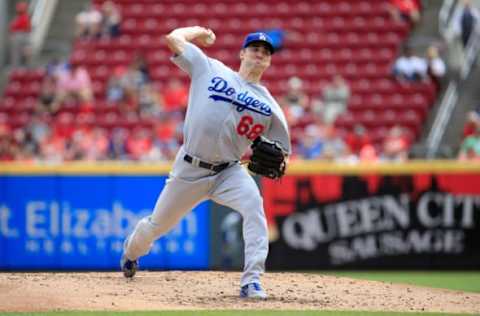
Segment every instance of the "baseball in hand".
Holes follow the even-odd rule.
[[[208,34],[205,39],[206,46],[207,45],[211,45],[215,42],[216,38],[216,37],[213,31],[209,29],[208,30]]]

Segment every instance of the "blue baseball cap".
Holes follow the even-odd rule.
[[[251,44],[255,42],[260,42],[266,44],[272,55],[274,52],[274,48],[272,39],[266,33],[260,32],[255,32],[247,35],[245,38],[242,48],[246,48],[247,47]]]

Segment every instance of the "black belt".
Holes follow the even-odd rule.
[[[222,171],[228,167],[230,163],[228,162],[217,165],[215,165],[196,159],[195,159],[191,156],[185,153],[184,160],[187,162],[195,166],[196,165],[199,167],[203,168],[217,172],[217,173]]]

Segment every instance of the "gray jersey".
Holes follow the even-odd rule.
[[[255,138],[262,134],[272,140],[279,141],[286,150],[290,152],[290,141],[286,121],[282,111],[265,87],[247,82],[235,72],[217,60],[209,58],[197,47],[191,44],[186,44],[184,52],[179,56],[174,57],[173,61],[190,75],[192,81],[184,131],[184,144],[178,153],[168,180],[158,199],[152,214],[139,221],[134,231],[126,240],[122,257],[122,266],[125,276],[130,277],[136,272],[127,263],[137,259],[149,252],[155,239],[167,233],[189,210],[202,201],[209,199],[238,211],[243,217],[242,225],[245,248],[245,260],[241,283],[241,296],[263,298],[266,294],[255,296],[256,292],[244,294],[245,288],[257,283],[254,287],[258,292],[260,276],[263,273],[268,252],[268,229],[263,207],[263,200],[255,181],[240,163],[231,163],[224,171],[218,172],[184,161],[185,153],[210,163],[217,163],[237,161]]]
[[[219,61],[208,57],[195,45],[187,42],[183,54],[172,57],[172,61],[189,74],[191,81],[188,106],[185,120],[184,133],[184,150],[191,155],[208,162],[215,163],[240,160],[247,148],[257,136],[262,135],[272,140],[279,141],[287,152],[291,152],[290,138],[285,117],[279,105],[264,86],[246,81],[236,72]]]

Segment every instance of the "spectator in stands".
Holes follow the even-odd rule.
[[[144,128],[136,128],[129,136],[126,141],[126,148],[130,159],[135,160],[143,160],[144,156],[146,156],[150,151],[152,147],[152,139],[150,131]]]
[[[344,160],[349,153],[347,146],[343,140],[339,135],[336,129],[333,125],[326,125],[324,131],[323,135],[324,141],[324,147],[322,155],[322,159],[330,160],[335,161],[340,161]]]
[[[45,69],[46,71],[46,75],[49,76],[58,77],[62,72],[67,70],[68,68],[68,64],[56,57],[55,57],[48,62]]]
[[[324,122],[328,125],[333,124],[338,116],[346,111],[347,106],[350,96],[350,88],[349,86],[341,75],[335,75],[332,79],[331,83],[326,86],[323,91],[323,116]]]
[[[108,150],[109,146],[109,140],[107,136],[106,132],[103,128],[97,127],[92,128],[94,129],[86,129],[76,130],[74,133],[72,143],[70,146],[70,150],[74,153],[71,154],[72,160],[79,160],[96,161],[103,160],[107,159]]]
[[[42,87],[40,93],[40,100],[41,104],[40,109],[46,110],[52,114],[56,113],[60,107],[63,101],[59,102],[59,95],[58,91],[59,83],[60,78],[65,78],[69,76],[71,71],[71,65],[57,57],[54,57],[49,61],[45,67],[45,76],[42,82]],[[54,99],[50,104],[50,99],[52,94],[51,89],[51,84],[55,83]]]
[[[159,117],[154,128],[154,137],[153,146],[162,152],[161,154],[165,159],[170,160],[174,159],[177,152],[180,146],[180,141],[177,139],[182,139],[181,131],[182,129],[182,124],[176,120],[175,115],[166,114]]]
[[[149,66],[145,57],[143,54],[138,53],[135,56],[132,63],[135,69],[136,69],[142,74],[144,82],[150,82],[151,79]]]
[[[124,160],[128,159],[128,155],[126,145],[126,141],[128,137],[128,131],[123,128],[117,128],[113,130],[113,131],[109,140],[108,151],[108,158],[112,160]]]
[[[419,81],[424,80],[427,76],[427,70],[428,68],[426,60],[417,56],[413,54],[411,47],[407,46],[403,50],[402,54],[395,62],[393,68],[393,74],[396,79],[401,82],[406,82]]]
[[[408,138],[400,126],[396,125],[391,128],[386,138],[384,139],[383,144],[382,160],[400,162],[405,162],[408,158],[408,153],[410,144]]]
[[[460,37],[464,48],[466,47],[472,33],[473,33],[477,26],[480,18],[480,14],[479,10],[472,5],[471,0],[462,0],[459,4],[452,17],[453,29],[454,36]]]
[[[113,1],[107,0],[102,6],[101,12],[103,17],[102,22],[102,33],[104,37],[110,38],[114,38],[120,36],[120,28],[122,17],[119,9]]]
[[[65,139],[66,144],[65,145],[65,151],[63,155],[63,161],[85,160],[86,156],[84,150],[82,146],[82,140],[85,140],[87,143],[89,139],[89,134],[84,132],[86,131],[82,129],[74,129],[72,135],[72,137],[68,139]]]
[[[141,160],[144,161],[158,162],[163,161],[167,161],[170,159],[167,159],[164,155],[160,146],[158,146],[156,140],[154,139],[152,143],[152,145],[149,151],[143,155]]]
[[[71,139],[75,132],[78,128],[75,124],[79,117],[69,112],[63,112],[56,115],[55,120],[50,124],[51,130],[52,128],[54,134],[66,139]]]
[[[57,80],[57,95],[53,107],[57,110],[64,101],[75,101],[80,102],[80,106],[85,109],[92,107],[93,93],[91,80],[86,68],[76,64],[71,64],[66,71],[61,72]]]
[[[281,102],[283,109],[290,124],[293,126],[309,111],[309,100],[307,95],[304,91],[303,85],[303,81],[298,77],[294,76],[289,78],[288,83],[288,89],[285,95],[281,98]]]
[[[476,110],[472,111],[468,111],[466,121],[463,130],[463,138],[465,138],[469,136],[474,135],[479,128],[480,130],[480,116],[479,111]]]
[[[155,90],[151,84],[146,84],[140,89],[138,99],[138,108],[140,117],[145,118],[156,118],[160,117],[163,112],[163,103],[161,95]]]
[[[174,119],[175,115],[171,115],[168,113],[163,113],[155,122],[153,137],[152,146],[150,150],[144,158],[144,160],[154,161],[169,160],[173,160],[180,146],[180,144],[177,140],[178,135],[176,135],[178,122]]]
[[[353,131],[348,134],[345,139],[346,144],[352,154],[359,156],[363,149],[367,146],[372,145],[372,141],[366,130],[364,126],[360,124],[356,124],[353,129]]]
[[[48,75],[43,79],[39,95],[39,101],[38,106],[40,111],[45,112],[50,114],[54,114],[57,112],[59,103],[55,102],[57,90],[57,86],[56,79],[53,75]]]
[[[184,83],[177,78],[173,78],[168,81],[168,83],[162,94],[163,94],[164,110],[170,113],[184,113],[186,109],[188,102],[188,97],[189,93],[188,88]]]
[[[77,14],[76,19],[76,33],[77,37],[87,40],[100,38],[101,34],[102,13],[98,10],[94,4],[88,4],[82,11]]]
[[[122,79],[123,75],[126,73],[126,69],[122,66],[117,66],[113,71],[112,75],[108,81],[106,95],[107,101],[111,103],[116,103],[120,102],[125,101],[126,93]]]
[[[377,151],[374,145],[372,144],[368,144],[364,146],[363,146],[359,154],[359,161],[365,163],[373,163],[378,161],[379,159]]]
[[[439,55],[438,49],[435,45],[430,45],[427,50],[426,57],[427,69],[427,73],[436,86],[437,92],[441,86],[442,80],[446,73],[446,66],[444,61]]]
[[[322,131],[317,125],[313,124],[305,128],[304,136],[300,138],[299,143],[296,149],[297,154],[299,158],[309,160],[314,159],[318,159],[322,157],[324,146]]]
[[[31,117],[30,120],[25,128],[31,136],[33,141],[36,145],[36,149],[35,153],[38,154],[41,152],[39,147],[41,143],[45,141],[45,140],[50,134],[51,126],[50,128],[48,120],[50,116],[47,112],[34,112]]]
[[[137,55],[128,67],[121,77],[121,83],[126,94],[126,99],[130,101],[138,99],[138,95],[141,88],[145,85],[150,82],[149,69],[144,57],[141,55]]]
[[[15,130],[13,138],[17,148],[15,155],[15,160],[25,162],[32,162],[36,160],[35,154],[37,150],[37,145],[34,141],[31,135],[27,129],[19,129],[21,128]]]
[[[42,141],[39,145],[40,145],[40,159],[44,161],[51,162],[62,162],[65,160],[65,156],[67,148],[67,143],[66,139],[56,134],[50,129],[48,129],[46,137]]]
[[[460,150],[458,157],[459,160],[466,161],[480,161],[480,128],[475,129],[475,133],[469,136],[464,139],[461,145]]]
[[[17,3],[16,8],[16,14],[10,25],[10,35],[11,43],[10,56],[11,64],[13,67],[26,66],[30,66],[32,51],[30,43],[31,22],[28,10],[28,2],[22,1]]]
[[[420,0],[390,0],[387,4],[387,9],[389,13],[394,20],[398,22],[403,20],[408,22],[414,25],[419,21],[421,17],[420,13],[421,5]]]

